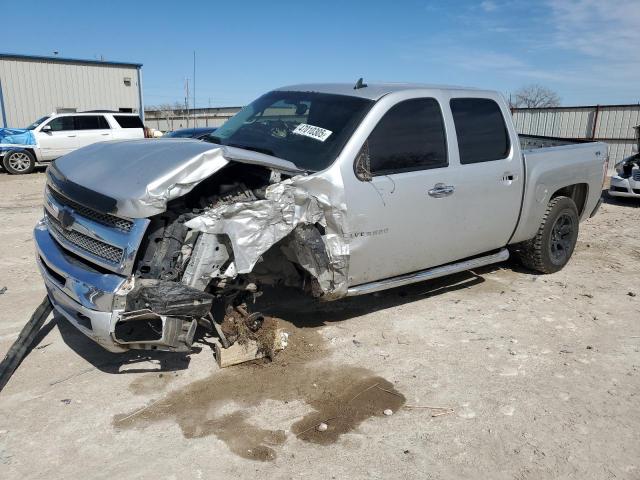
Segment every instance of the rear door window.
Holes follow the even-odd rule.
[[[138,116],[134,115],[114,115],[114,118],[118,124],[122,128],[144,128],[142,121]]]
[[[75,116],[75,130],[94,130],[109,129],[109,125],[103,115],[89,115],[85,116]]]
[[[444,167],[448,166],[447,153],[447,146],[444,125],[441,109],[437,101],[432,98],[421,98],[404,101],[392,107],[382,118],[369,137],[368,142],[371,175],[383,175]]]
[[[458,98],[450,100],[450,104],[456,129],[461,164],[470,164],[504,159],[509,155],[510,143],[507,128],[501,111],[497,103],[491,99],[473,98]]]
[[[74,121],[73,116],[63,116],[52,119],[47,125],[51,127],[51,131],[70,131],[75,130]]]

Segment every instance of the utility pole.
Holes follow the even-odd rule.
[[[189,82],[188,78],[185,78],[185,102],[184,100],[185,110],[186,128],[189,128]]]
[[[197,127],[196,120],[196,111],[195,113],[196,105],[196,53],[194,49],[193,54],[193,127],[195,128]]]

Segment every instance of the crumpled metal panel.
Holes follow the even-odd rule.
[[[67,180],[92,191],[100,193],[116,201],[115,213],[120,216],[131,218],[144,218],[164,212],[169,201],[187,194],[198,184],[224,167],[231,161],[261,165],[285,171],[300,172],[291,162],[255,152],[188,139],[146,139],[97,143],[77,150],[56,160],[55,167]]]
[[[321,176],[304,177],[298,176],[267,187],[265,199],[249,202],[241,202],[219,206],[186,223],[186,227],[203,232],[227,235],[231,243],[236,273],[250,273],[262,255],[268,251],[272,246],[290,234],[300,225],[320,224],[326,229],[322,239],[328,260],[327,268],[321,267],[327,263],[314,261],[304,254],[296,256],[309,259],[301,265],[318,280],[326,298],[337,298],[345,295],[347,288],[348,258],[349,252],[343,229],[345,206],[343,201],[336,201],[336,195],[342,196],[340,186],[329,179]]]
[[[213,277],[218,274],[229,259],[229,254],[226,246],[219,241],[220,237],[214,234],[203,233],[199,235],[192,252],[191,257],[182,278],[182,283],[200,290],[205,290]]]

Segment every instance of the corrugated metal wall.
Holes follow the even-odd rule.
[[[75,62],[53,61],[38,59],[0,58],[0,81],[3,97],[7,127],[24,127],[39,118],[60,108],[75,109],[79,111],[101,109],[117,110],[128,107],[138,113],[141,104],[138,83],[138,69],[134,66],[111,64],[84,64]],[[125,85],[125,78],[130,78],[130,86]],[[0,114],[0,125],[4,121]]]
[[[637,144],[634,127],[640,125],[640,105],[602,105],[583,107],[563,107],[543,109],[534,108],[530,109],[524,108],[512,110],[517,133],[575,139],[589,139],[606,142],[609,146],[610,158],[610,173],[615,163],[632,154],[633,149]]]

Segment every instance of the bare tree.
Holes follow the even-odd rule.
[[[158,112],[160,117],[165,119],[169,130],[174,130],[173,121],[175,117],[180,115],[184,107],[180,102],[176,102],[173,104],[168,103],[159,105],[155,108]]]
[[[556,92],[548,88],[538,84],[533,84],[522,87],[512,95],[510,95],[510,107],[515,108],[523,107],[530,108],[535,108],[556,107],[560,105],[560,97]]]

